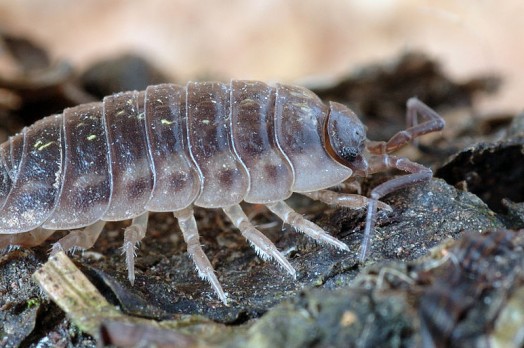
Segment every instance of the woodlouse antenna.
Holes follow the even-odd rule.
[[[392,179],[376,187],[371,191],[363,239],[359,255],[360,263],[365,261],[371,240],[376,218],[377,201],[386,195],[399,189],[411,186],[418,183],[430,180],[432,176],[432,171],[424,166],[406,159],[388,155],[419,136],[432,132],[441,130],[444,126],[445,122],[440,115],[416,98],[410,98],[407,102],[407,114],[408,128],[397,133],[387,142],[368,142],[367,150],[372,154],[369,159],[367,172],[370,174],[385,171],[389,169],[397,169],[409,173],[408,175]],[[422,116],[426,119],[422,122],[418,123],[418,115]]]

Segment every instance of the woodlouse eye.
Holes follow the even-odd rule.
[[[330,112],[325,125],[326,139],[326,148],[333,157],[342,164],[349,166],[356,160],[363,151],[366,137],[365,132],[365,128],[356,115],[348,108],[342,104],[334,103],[330,103]]]
[[[351,162],[355,160],[358,154],[356,150],[353,148],[343,148],[340,154],[341,156],[349,162]]]

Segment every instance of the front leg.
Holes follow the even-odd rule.
[[[316,191],[310,192],[305,192],[299,193],[314,200],[318,200],[329,205],[334,205],[340,207],[345,207],[357,210],[365,207],[369,205],[369,199],[366,197],[359,194],[339,193],[333,191],[327,190],[320,190]],[[388,211],[392,211],[391,207],[381,201],[377,202],[378,208],[384,210]]]
[[[362,263],[366,257],[371,238],[371,233],[374,227],[378,202],[380,198],[399,189],[411,186],[418,183],[430,180],[432,176],[432,171],[428,168],[404,158],[397,157],[386,154],[375,155],[370,158],[369,165],[369,172],[372,173],[380,172],[392,168],[411,173],[406,175],[395,178],[380,184],[371,191],[366,219],[366,224],[363,239],[359,255],[359,259]]]
[[[385,154],[393,152],[404,146],[410,141],[422,135],[433,132],[442,130],[445,125],[444,119],[435,111],[421,101],[416,98],[410,98],[407,102],[407,111],[406,115],[408,128],[397,133],[387,142],[379,141],[368,141],[367,148],[371,154]],[[419,124],[417,115],[425,116],[426,120]]]

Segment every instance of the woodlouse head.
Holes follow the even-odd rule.
[[[325,138],[324,142],[328,153],[336,160],[343,165],[357,171],[365,171],[367,168],[367,163],[362,154],[365,148],[366,138],[366,128],[354,112],[344,105],[334,102],[330,102],[330,110],[324,126]]]

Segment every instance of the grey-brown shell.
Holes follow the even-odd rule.
[[[21,233],[41,226],[47,229],[73,229],[90,225],[99,220],[113,221],[133,218],[147,211],[179,211],[193,204],[204,207],[229,207],[244,200],[253,203],[267,203],[281,201],[294,192],[310,192],[336,185],[350,176],[352,171],[332,159],[324,148],[322,133],[328,109],[313,93],[304,88],[279,84],[272,86],[256,81],[233,81],[229,84],[214,82],[191,82],[184,86],[169,84],[151,86],[141,92],[125,92],[106,97],[102,102],[86,104],[64,110],[62,114],[45,118],[12,137],[0,147],[0,234]]]

